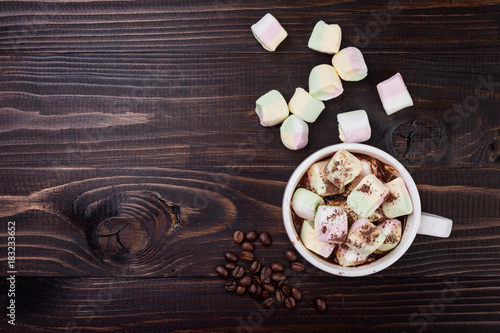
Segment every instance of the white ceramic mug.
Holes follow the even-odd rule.
[[[288,182],[284,192],[282,208],[283,219],[288,236],[298,252],[310,263],[322,270],[335,275],[352,277],[369,275],[383,270],[398,260],[409,248],[417,234],[421,234],[445,238],[450,235],[453,222],[449,219],[435,215],[421,212],[421,203],[417,187],[412,177],[402,164],[389,154],[377,148],[368,145],[355,143],[344,143],[326,147],[314,153],[307,158],[295,169]],[[312,164],[330,157],[341,148],[353,153],[359,153],[371,156],[386,164],[394,167],[405,182],[413,204],[413,212],[407,218],[401,240],[397,247],[381,258],[372,262],[356,267],[344,267],[327,261],[309,251],[303,244],[294,226],[292,215],[291,200],[297,186],[303,176]]]

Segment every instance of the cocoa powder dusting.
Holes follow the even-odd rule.
[[[371,187],[369,185],[365,184],[363,184],[359,189],[360,192],[365,193],[369,193],[371,189]]]

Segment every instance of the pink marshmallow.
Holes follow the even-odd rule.
[[[390,115],[402,109],[413,105],[413,101],[399,72],[390,78],[382,82],[377,85],[377,89],[385,111],[389,115]]]
[[[315,217],[315,229],[317,233],[317,239],[322,242],[335,243],[343,243],[347,235],[348,225],[346,212],[341,207],[331,206],[325,206],[323,205],[318,207]]]

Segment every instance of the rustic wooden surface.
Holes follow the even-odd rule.
[[[394,1],[112,1],[0,1],[0,206],[2,331],[34,332],[41,331],[125,331],[129,332],[192,331],[274,332],[278,331],[497,332],[500,328],[500,119],[498,112],[500,89],[500,1],[404,1],[387,13]],[[368,111],[373,133],[368,143],[391,153],[410,169],[420,190],[423,210],[454,219],[454,230],[447,240],[418,235],[409,252],[387,270],[365,278],[340,278],[322,272],[307,264],[305,273],[291,274],[290,282],[303,290],[304,298],[292,312],[281,306],[265,311],[248,296],[240,297],[226,292],[212,267],[223,262],[222,251],[239,249],[230,241],[234,229],[269,231],[275,240],[271,248],[256,247],[257,256],[267,263],[283,259],[283,252],[291,247],[281,220],[281,200],[286,181],[300,161],[316,150],[339,141],[336,130],[336,113],[363,108]],[[310,126],[310,142],[304,150],[293,152],[284,148],[279,139],[279,128],[262,128],[253,110],[256,98],[271,89],[279,89],[288,100],[297,86],[307,88],[308,73],[315,65],[329,62],[331,57],[306,48],[313,25],[319,20],[342,25],[343,46],[356,45],[363,51],[370,73],[364,81],[344,83],[345,93],[329,103],[318,121]],[[416,106],[388,116],[384,113],[374,86],[401,71]],[[289,36],[273,54],[264,50],[253,37],[249,27],[267,12],[274,14],[288,31]],[[7,303],[7,221],[16,221],[16,327],[8,326],[4,308]],[[315,311],[312,300],[319,295],[327,299],[329,310],[322,315]]]

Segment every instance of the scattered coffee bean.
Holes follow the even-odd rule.
[[[247,241],[243,242],[241,246],[242,250],[247,251],[253,252],[254,250],[254,246],[251,242]]]
[[[291,294],[293,298],[297,301],[300,301],[302,298],[302,294],[300,290],[301,289],[295,288],[297,287],[292,287],[291,290]]]
[[[263,284],[264,291],[265,290],[269,292],[269,293],[273,293],[275,290],[275,286],[270,283],[267,283]]]
[[[269,233],[268,232],[264,232],[259,235],[259,240],[263,246],[268,246],[272,244],[272,239]]]
[[[295,250],[288,250],[285,252],[285,256],[288,261],[292,263],[293,262],[297,261],[298,257],[298,256]]]
[[[245,271],[243,267],[241,266],[236,266],[232,273],[232,274],[235,279],[239,279],[243,276]]]
[[[225,259],[229,262],[236,262],[238,259],[237,255],[233,252],[228,251],[224,253],[224,255]]]
[[[283,285],[281,289],[283,292],[287,297],[291,295],[291,290],[289,286],[287,285]]]
[[[284,270],[284,266],[280,263],[278,262],[276,262],[271,265],[271,269],[275,272],[282,272]]]
[[[284,301],[285,297],[284,292],[283,294],[282,290],[277,290],[275,294],[276,301],[280,302],[280,303]]]
[[[259,299],[261,296],[262,291],[262,287],[258,285],[256,287],[256,291],[254,295],[253,294],[252,298],[257,299]]]
[[[259,236],[257,232],[254,230],[251,231],[246,234],[246,239],[251,242],[255,241],[258,237]]]
[[[227,291],[231,291],[231,292],[236,290],[238,286],[238,285],[235,281],[231,280],[227,280],[225,284],[225,288]]]
[[[223,266],[228,270],[234,270],[235,266],[236,268],[236,263],[232,262],[228,262]]]
[[[246,292],[246,287],[244,287],[240,285],[239,285],[236,290],[236,292],[235,290],[236,295],[241,296]]]
[[[267,284],[271,282],[272,270],[269,266],[265,266],[261,271],[261,277],[260,275],[261,281],[265,284]]]
[[[248,251],[242,251],[240,254],[241,259],[246,262],[250,262],[254,260],[254,254],[252,252]]]
[[[284,285],[288,285],[288,280],[286,279],[282,279],[284,280],[279,281],[277,285],[278,288],[282,288]]]
[[[286,279],[286,275],[282,272],[276,272],[271,275],[271,280],[275,282],[279,282],[284,280]]]
[[[260,299],[263,300],[267,299],[270,295],[271,293],[266,290],[262,290],[261,296]]]
[[[250,286],[252,282],[252,278],[248,275],[244,275],[243,277],[239,279],[238,283],[239,285],[244,287],[248,287]]]
[[[271,307],[275,302],[275,299],[272,297],[267,298],[263,303],[262,306],[267,309]]]
[[[289,297],[285,299],[285,305],[288,309],[292,309],[295,308],[296,304],[296,302],[294,298],[293,297]]]
[[[223,266],[221,265],[219,265],[215,267],[215,272],[220,276],[226,278],[229,276],[228,270]]]
[[[304,264],[301,263],[296,261],[297,262],[293,262],[291,265],[292,270],[298,272],[302,272],[306,269],[305,268]]]
[[[260,277],[256,275],[255,275],[253,276],[252,277],[253,283],[254,283],[259,286],[263,285],[262,284]]]
[[[248,288],[247,290],[249,294],[249,295],[253,296],[256,293],[257,287],[255,284],[251,284]]]
[[[321,313],[326,311],[327,309],[327,305],[325,300],[321,297],[318,297],[314,299],[314,304],[316,308],[317,311]]]
[[[253,260],[251,264],[249,270],[252,274],[254,274],[258,273],[261,269],[261,263],[257,260]]]
[[[239,244],[244,240],[244,236],[245,237],[243,232],[239,230],[236,230],[233,235],[233,240],[235,243]]]

